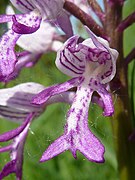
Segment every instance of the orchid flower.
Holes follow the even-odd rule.
[[[57,21],[57,22],[65,33],[69,36],[73,35],[72,28],[71,22],[70,22],[68,13],[63,9],[64,4],[65,0],[29,0],[25,0],[25,2],[22,0],[10,0],[13,5],[20,11],[24,13],[28,13],[31,12],[36,9],[39,13],[40,15],[37,16],[37,18],[42,19],[44,21],[48,20],[53,21]],[[15,32],[18,32],[18,28],[15,28]],[[20,33],[20,30],[19,31]]]
[[[114,49],[110,48],[108,42],[102,38],[98,37],[92,32],[87,28],[86,28],[91,38],[86,39],[82,43],[78,43],[79,37],[76,35],[67,40],[61,49],[57,52],[56,65],[60,71],[69,76],[74,77],[66,82],[61,84],[52,86],[47,88],[35,96],[32,101],[35,104],[40,104],[47,102],[47,100],[55,95],[66,91],[73,87],[77,87],[77,91],[70,109],[67,114],[67,122],[65,126],[64,134],[52,143],[42,155],[41,162],[46,161],[63,152],[70,149],[75,159],[77,157],[76,152],[77,150],[81,152],[88,160],[96,162],[104,162],[104,147],[101,143],[93,134],[88,127],[88,112],[93,92],[97,92],[102,99],[104,106],[104,116],[110,116],[114,113],[114,109],[112,99],[109,93],[106,88],[107,84],[112,80],[115,75],[116,69],[116,60],[118,56],[118,52]]]
[[[43,112],[47,105],[54,103],[59,102],[71,103],[74,96],[74,92],[67,92],[60,94],[62,95],[57,95],[51,98],[50,99],[46,104],[38,105],[34,105],[30,103],[33,96],[33,95],[38,93],[44,89],[45,87],[39,84],[35,83],[24,83],[11,88],[3,89],[0,90],[0,117],[5,118],[9,120],[21,123],[21,125],[17,128],[8,132],[6,132],[0,135],[0,142],[5,142],[11,140],[12,140],[11,144],[8,145],[3,147],[0,147],[0,153],[6,152],[10,151],[10,157],[11,161],[8,162],[4,167],[0,173],[0,179],[2,179],[12,173],[15,173],[18,180],[21,180],[22,176],[23,154],[24,147],[27,136],[29,130],[29,126],[30,126],[34,118],[38,116]]]
[[[8,162],[4,167],[0,173],[0,179],[2,179],[12,173],[15,173],[18,180],[21,180],[22,178],[22,170],[23,158],[23,154],[24,146],[28,132],[31,121],[34,117],[34,114],[29,114],[29,115],[26,120],[21,126],[14,130],[12,130],[8,132],[1,135],[0,136],[0,142],[3,142],[8,141],[12,139],[13,140],[12,144],[9,145],[5,147],[0,148],[0,153],[10,151],[10,155],[11,161]]]
[[[0,80],[2,80],[9,75],[14,71],[15,65],[17,61],[17,58],[15,53],[14,50],[15,45],[17,41],[21,35],[21,34],[16,33],[11,29],[3,35],[0,40],[0,74]],[[39,18],[38,20],[36,15],[32,12],[32,13],[25,15],[19,15],[18,18],[21,22],[26,24],[27,26],[28,24],[28,16],[31,20],[30,19],[31,24],[31,28],[29,30],[30,33],[36,31],[39,27]],[[15,20],[16,18],[15,16],[12,16],[8,19],[9,18],[2,19],[5,17],[0,17],[0,22],[4,21],[11,19],[11,17]],[[7,14],[6,16],[8,16]]]
[[[33,0],[29,1],[15,0],[11,0],[11,2],[16,8],[22,12],[24,13],[22,14],[1,15],[0,18],[0,23],[10,22],[12,23],[12,27],[1,37],[0,42],[0,58],[1,56],[0,63],[0,80],[3,81],[12,73],[14,72],[15,66],[18,60],[16,56],[14,48],[15,48],[16,43],[22,35],[31,34],[35,32],[39,29],[38,35],[42,30],[47,33],[49,31],[43,30],[49,27],[44,27],[45,21],[57,20],[58,24],[60,24],[60,27],[66,31],[67,36],[71,36],[73,34],[71,24],[69,18],[69,16],[63,9],[64,0],[63,1],[59,0],[43,1],[39,1]],[[29,44],[28,43],[23,43],[23,45],[25,44],[25,46]],[[44,33],[40,34],[44,36]],[[41,49],[41,43],[40,46],[40,51]],[[41,29],[40,28],[39,30],[40,26],[42,26]],[[50,38],[52,41],[51,37],[50,35]]]
[[[52,26],[49,22],[46,22],[42,21],[39,29],[35,32],[31,34],[26,35],[22,35],[17,42],[17,45],[23,49],[24,49],[24,52],[22,52],[16,53],[17,58],[17,62],[15,65],[14,70],[9,76],[4,78],[2,81],[7,82],[16,78],[19,74],[23,67],[31,67],[36,64],[42,55],[51,51],[55,51],[56,52],[62,45],[63,43],[58,39],[61,39],[61,37],[56,30],[56,28]],[[6,10],[7,14],[10,15],[12,14],[13,16],[15,13],[12,7],[10,6],[8,6]],[[8,24],[8,28],[10,29],[12,28],[12,24],[10,21]]]

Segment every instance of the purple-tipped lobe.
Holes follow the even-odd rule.
[[[57,155],[62,153],[67,150],[70,150],[75,158],[77,158],[76,151],[80,151],[88,160],[96,162],[104,162],[104,157],[103,159],[104,151],[104,147],[100,141],[95,137],[89,129],[88,126],[88,108],[90,103],[92,92],[87,89],[88,88],[78,87],[77,92],[71,107],[67,114],[67,124],[65,125],[65,129],[64,134],[52,143],[43,154],[41,159],[40,162],[46,161],[52,158]]]

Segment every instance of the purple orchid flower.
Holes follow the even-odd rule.
[[[45,87],[39,84],[35,83],[25,83],[16,86],[12,88],[2,89],[0,91],[0,117],[5,118],[9,120],[21,123],[21,125],[17,128],[8,132],[6,132],[0,135],[0,142],[5,142],[11,140],[12,140],[11,144],[8,145],[3,147],[0,147],[0,153],[6,152],[10,151],[10,159],[11,159],[4,167],[0,173],[0,180],[12,173],[15,173],[18,180],[22,180],[22,174],[23,156],[23,152],[25,143],[29,129],[29,127],[34,119],[42,113],[45,109],[47,105],[58,102],[63,102],[71,104],[74,96],[75,96],[75,92],[66,92],[59,95],[53,96],[47,103],[40,105],[35,105],[31,104],[31,100],[33,96],[43,90]]]
[[[20,38],[21,34],[16,33],[11,29],[1,37],[0,42],[0,75],[0,79],[1,81],[6,77],[12,73],[14,71],[15,65],[17,62],[17,58],[15,53],[14,50],[17,40]],[[37,19],[37,17],[34,12],[30,12],[29,14],[22,15],[16,16],[18,17],[7,15],[5,16],[10,16],[9,20],[8,18],[0,17],[0,23],[7,20],[8,21],[13,19],[13,21],[16,21],[16,18],[22,23],[26,24],[26,30],[29,23],[30,23],[31,26],[29,30],[29,33],[36,31],[39,27],[39,21],[41,21],[41,19]]]
[[[76,157],[76,150],[80,151],[88,160],[96,162],[104,162],[104,147],[98,139],[91,132],[88,127],[88,113],[89,107],[91,100],[92,94],[96,91],[100,96],[104,105],[104,116],[110,116],[114,113],[114,109],[112,100],[110,95],[106,88],[107,84],[112,80],[115,75],[116,69],[116,60],[118,56],[118,52],[114,49],[110,48],[108,42],[102,38],[98,37],[94,34],[87,28],[90,37],[81,43],[78,43],[78,36],[74,36],[67,40],[61,49],[57,52],[56,65],[60,71],[64,72],[63,73],[73,77],[73,79],[61,84],[52,86],[44,90],[34,97],[32,102],[35,104],[41,104],[46,102],[51,97],[57,94],[64,92],[73,87],[77,87],[77,91],[70,109],[67,114],[67,122],[65,126],[64,134],[52,143],[42,155],[41,162],[46,161],[63,152],[70,149],[75,159]]]
[[[21,36],[25,34],[25,35],[34,33],[35,32],[39,29],[42,22],[45,21],[49,21],[54,20],[52,21],[57,21],[61,28],[65,30],[67,35],[67,36],[71,36],[73,33],[71,24],[69,19],[69,15],[65,12],[63,8],[64,0],[63,1],[59,0],[53,0],[49,1],[49,0],[45,1],[33,0],[29,1],[17,0],[11,0],[11,2],[16,8],[22,12],[24,13],[22,14],[18,14],[12,15],[14,14],[8,15],[1,15],[0,18],[0,23],[12,22],[12,26],[10,30],[1,37],[0,42],[0,58],[1,56],[0,63],[0,81],[4,81],[11,73],[13,73],[16,64],[18,60],[14,51],[14,50],[16,43]]]
[[[18,128],[14,130],[12,130],[1,135],[0,136],[0,142],[3,142],[8,141],[12,139],[13,140],[12,144],[9,145],[5,147],[0,148],[0,153],[8,151],[10,151],[10,155],[11,161],[6,164],[0,173],[0,179],[2,179],[12,173],[15,173],[18,180],[21,180],[22,178],[22,170],[23,158],[23,154],[24,146],[28,132],[31,120],[34,118],[34,114],[29,114],[29,115],[24,123]]]
[[[42,21],[39,29],[35,32],[31,34],[26,35],[22,35],[18,40],[16,44],[24,50],[23,52],[16,53],[17,63],[15,64],[14,71],[9,75],[3,79],[1,81],[8,82],[16,78],[19,74],[23,67],[31,67],[35,65],[43,54],[53,51],[56,52],[61,47],[63,43],[59,40],[63,39],[61,37],[56,30],[56,28],[52,26],[49,22],[46,22]],[[8,6],[6,10],[7,14],[10,15],[12,14],[13,16],[15,13],[12,7],[10,6]],[[10,21],[8,24],[8,28],[10,29],[12,28],[12,24]]]
[[[63,31],[69,36],[73,35],[72,27],[71,23],[69,19],[69,15],[63,8],[65,0],[24,0],[26,1],[20,0],[10,0],[13,5],[20,11],[24,13],[28,13],[36,9],[40,14],[38,17],[39,18],[43,18],[41,19],[47,21],[45,20],[55,21],[53,22],[57,21],[57,22],[60,26]],[[18,33],[18,29],[16,26],[14,31]],[[19,32],[20,34],[20,30],[19,28]]]

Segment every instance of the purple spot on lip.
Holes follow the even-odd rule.
[[[68,118],[72,112],[73,113],[75,110],[75,108],[72,108],[68,111],[67,116]]]
[[[97,81],[95,81],[95,85],[98,85]]]
[[[83,103],[83,107],[85,107],[86,106],[84,102]]]
[[[88,94],[87,92],[87,98],[91,97],[90,96],[89,92]]]

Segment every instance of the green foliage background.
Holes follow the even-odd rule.
[[[104,164],[98,164],[90,162],[86,159],[78,151],[78,159],[76,160],[73,158],[71,152],[68,151],[49,161],[45,163],[39,163],[39,160],[42,154],[47,147],[52,142],[63,133],[63,129],[65,122],[65,115],[70,105],[60,104],[60,103],[49,106],[43,114],[38,118],[34,121],[30,129],[28,137],[26,143],[24,153],[24,163],[23,180],[42,180],[46,179],[53,180],[118,180],[117,162],[113,142],[114,137],[112,132],[110,119],[102,117],[102,112],[100,108],[94,104],[95,105],[91,105],[89,115],[89,126],[92,131],[96,136],[100,138],[106,149],[105,156],[105,160],[106,160]],[[32,82],[32,81],[40,83],[46,86],[51,85],[55,83],[59,83],[63,82],[69,78],[61,73],[55,66],[55,54],[50,54],[44,55],[36,66],[30,69],[23,69],[23,70],[18,78],[7,85],[7,87],[13,86],[25,82]],[[133,25],[125,31],[124,38],[124,50],[126,56],[134,46],[135,48],[135,25]],[[135,102],[135,95],[133,89],[135,89],[135,84],[133,84],[135,75],[133,73],[133,67],[134,62],[132,62],[129,67],[129,90],[130,96],[132,100],[132,109]],[[2,119],[0,119],[0,133],[7,131],[14,128],[18,126],[18,124]],[[125,17],[135,10],[135,0],[126,0],[124,10],[123,17]],[[9,161],[9,153],[5,153],[0,155],[0,171],[5,163]],[[3,14],[6,5],[10,1],[0,0],[0,13]],[[2,25],[0,28],[0,34],[2,35],[6,30],[6,25]],[[15,180],[15,175],[11,175],[7,177],[6,176],[5,180]],[[3,84],[0,84],[1,88],[4,88]],[[117,100],[117,95],[114,101],[114,104]],[[132,112],[133,114],[134,108]]]

